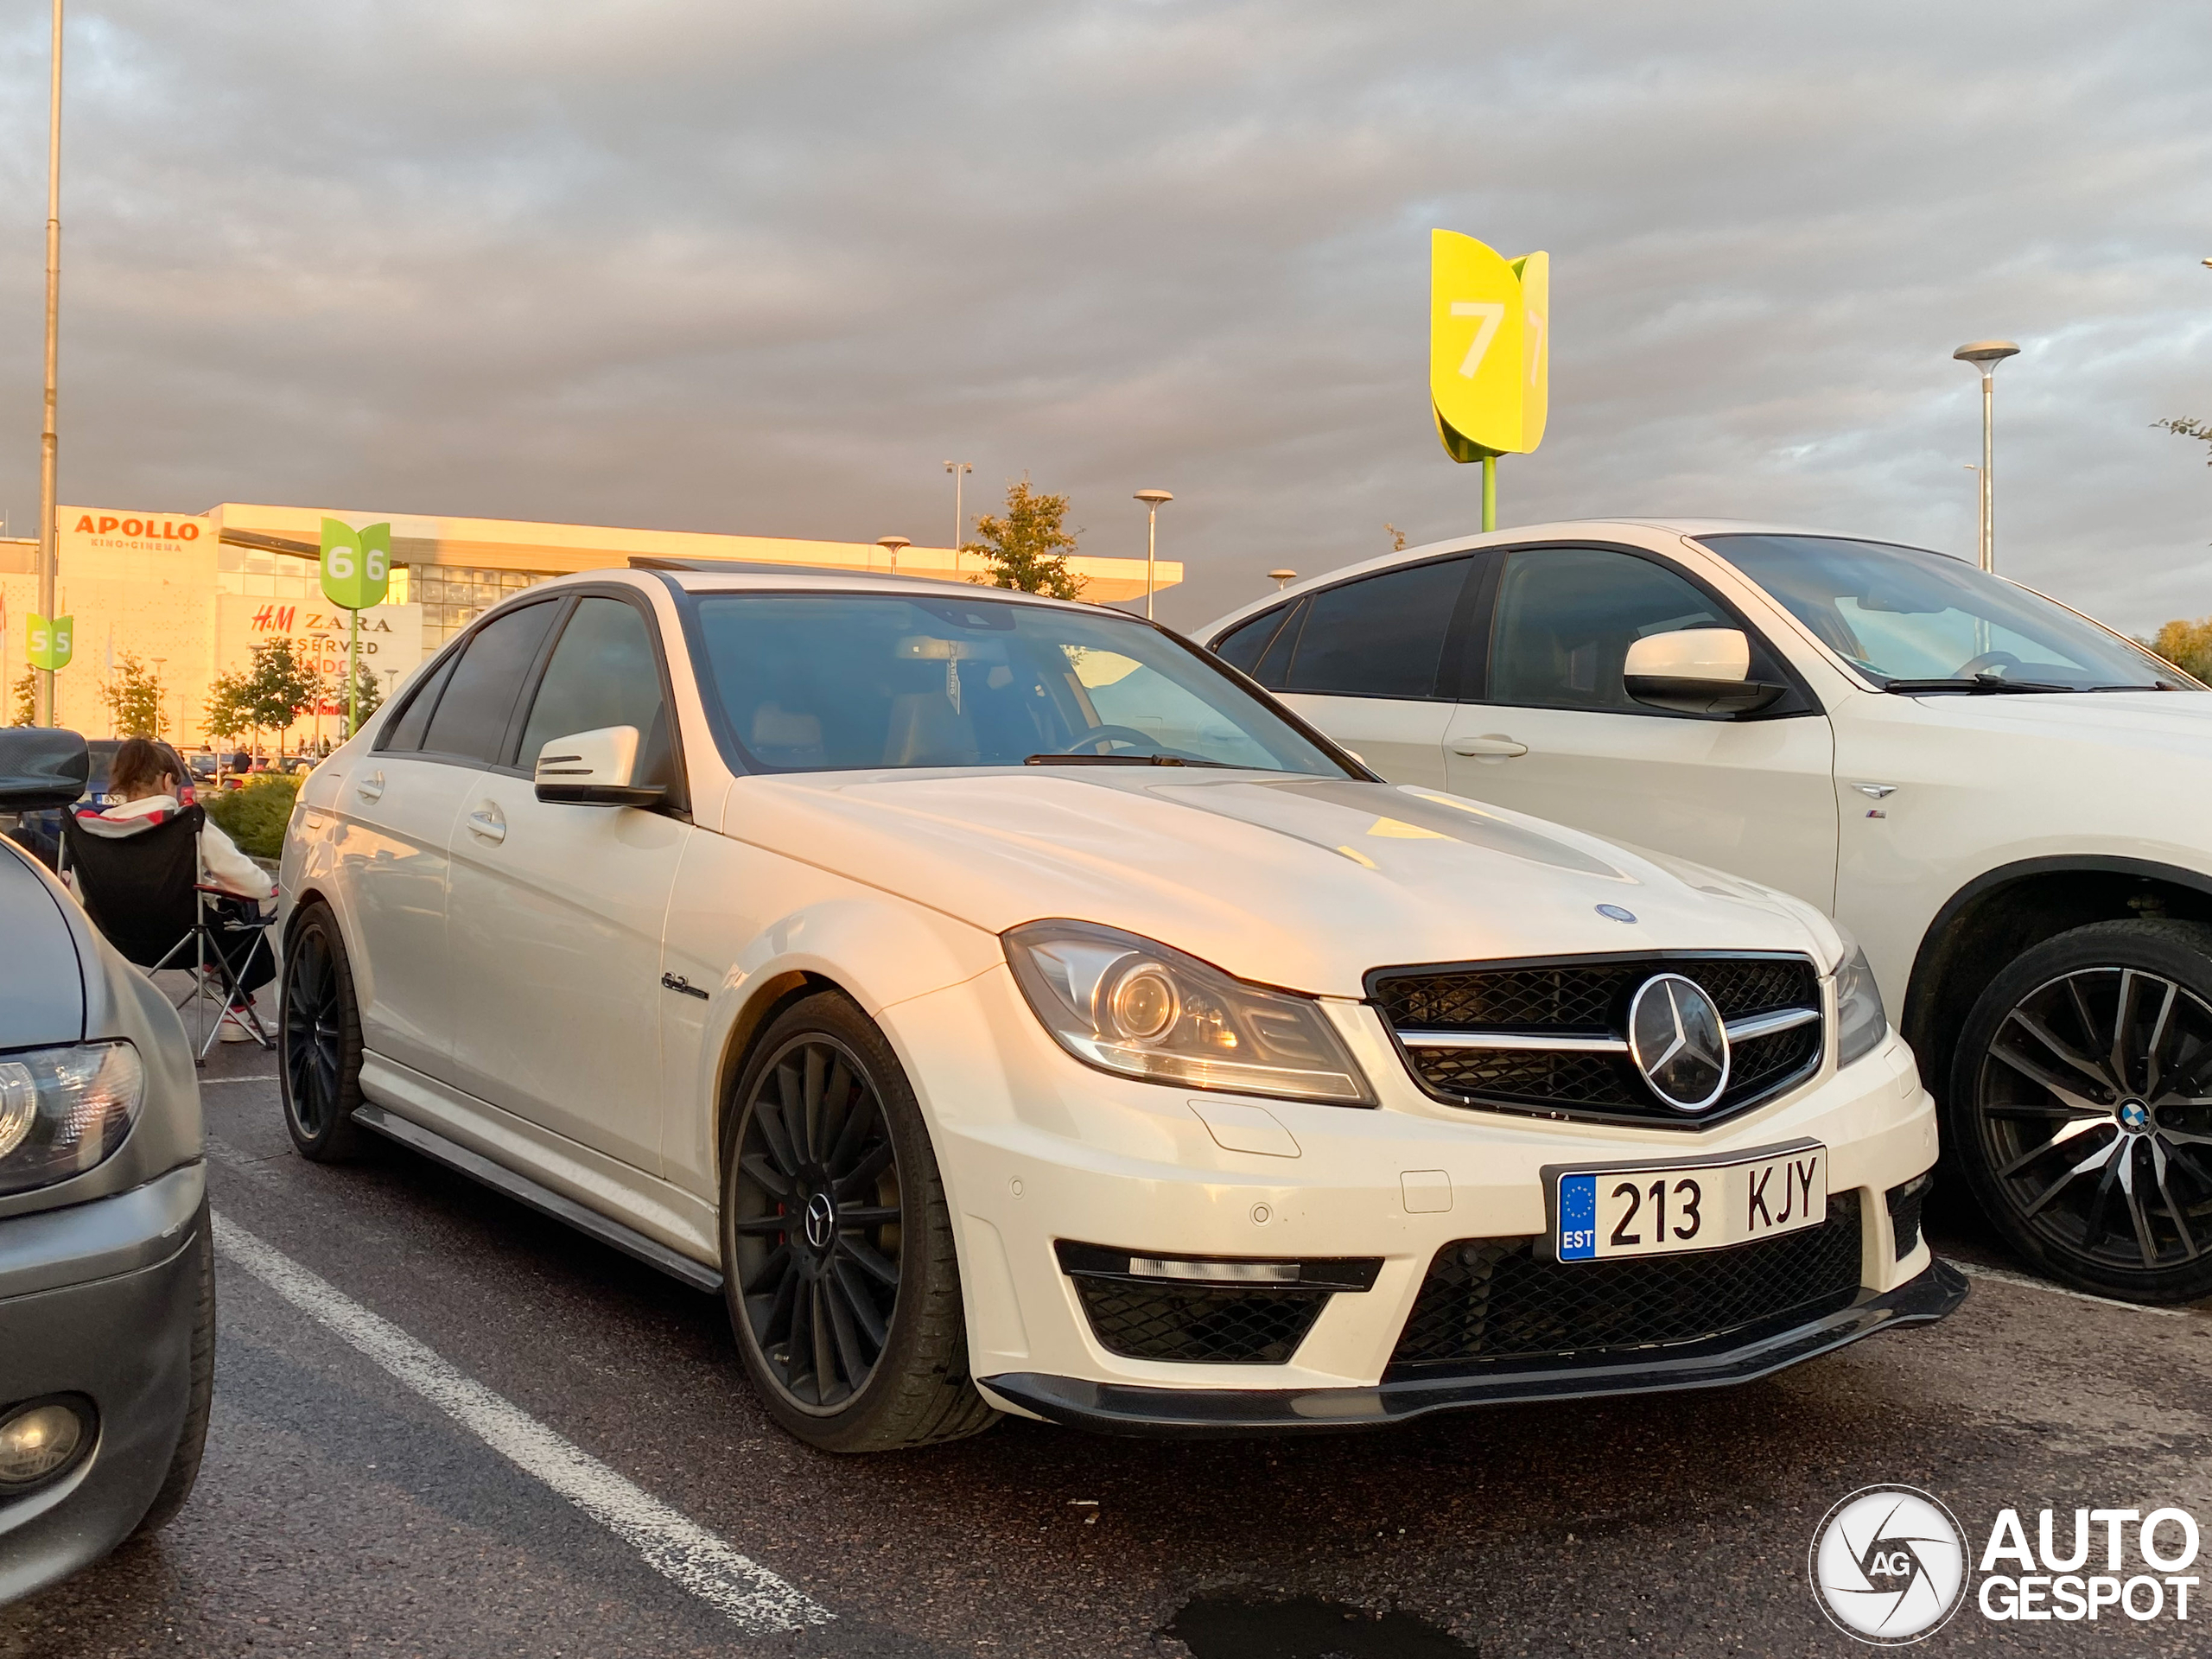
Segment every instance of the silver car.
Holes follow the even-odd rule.
[[[133,1534],[164,1524],[188,1497],[199,1468],[212,1395],[214,1328],[213,1259],[195,1067],[182,1022],[153,984],[103,940],[67,890],[22,848],[0,838],[0,1603],[22,1596],[83,1567]],[[69,806],[83,792],[89,766],[85,741],[73,732],[0,729],[0,812]]]

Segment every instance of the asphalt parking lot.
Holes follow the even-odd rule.
[[[346,1169],[311,1166],[293,1155],[279,1118],[270,1055],[230,1046],[210,1063],[206,1093],[213,1203],[224,1220],[218,1388],[206,1464],[194,1500],[169,1529],[0,1616],[0,1655],[71,1659],[113,1655],[1194,1655],[1199,1659],[1667,1653],[1828,1654],[1857,1650],[1816,1611],[1804,1574],[1812,1530],[1838,1497],[1870,1482],[1910,1483],[1942,1497],[1978,1541],[1997,1510],[2122,1504],[2212,1511],[2212,1306],[2152,1313],[1981,1273],[1967,1307],[1944,1325],[1878,1340],[1739,1389],[1621,1402],[1491,1409],[1377,1435],[1193,1444],[1099,1440],[1021,1422],[928,1453],[845,1461],[808,1452],[775,1429],[742,1385],[721,1305],[395,1147]],[[1968,1609],[1927,1643],[1927,1652],[2202,1653],[2202,1622],[1989,1624]],[[1955,1217],[1936,1237],[1955,1261],[2000,1259]]]

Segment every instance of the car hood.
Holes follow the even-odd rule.
[[[82,1037],[86,1009],[82,972],[76,940],[60,901],[46,879],[12,846],[0,847],[0,939],[7,942],[0,950],[0,1051],[40,1045],[76,1042]]]
[[[2053,738],[2138,751],[2160,751],[2198,756],[2212,755],[2212,695],[2199,693],[2128,692],[2125,693],[2024,694],[1986,696],[1927,695],[1916,699],[1926,717],[1958,729]]]
[[[1367,970],[1390,964],[1647,950],[1783,950],[1822,957],[1832,949],[1795,901],[1737,880],[1669,870],[1648,857],[1556,825],[1419,787],[1266,773],[1128,767],[790,774],[740,779],[726,799],[722,833],[881,888],[995,933],[1036,918],[1067,918],[1119,927],[1179,948],[1247,979],[1316,994],[1360,996]]]

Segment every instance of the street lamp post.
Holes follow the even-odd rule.
[[[58,565],[55,510],[58,438],[56,420],[58,357],[60,143],[62,85],[63,0],[53,0],[49,128],[48,203],[47,240],[43,420],[41,439],[39,577],[40,611],[50,627],[56,610]],[[35,673],[35,723],[49,726],[57,723],[54,671],[42,668]]]
[[[1169,492],[1158,489],[1147,489],[1135,493],[1134,498],[1147,505],[1147,539],[1146,607],[1145,614],[1148,620],[1154,618],[1156,552],[1156,520],[1158,506],[1174,499]]]
[[[886,536],[877,539],[876,545],[884,549],[889,556],[890,574],[895,575],[898,556],[901,550],[912,544],[910,539],[898,536]]]
[[[1287,568],[1269,570],[1266,575],[1268,578],[1276,581],[1278,592],[1282,591],[1289,582],[1297,579],[1299,572]]]
[[[953,476],[955,482],[955,530],[952,544],[956,551],[956,569],[958,563],[957,551],[963,543],[965,525],[963,492],[964,476],[973,471],[972,464],[963,461],[946,461],[944,464],[945,471]]]
[[[1977,367],[1981,378],[1982,402],[1982,460],[1980,471],[1979,556],[1980,568],[1986,572],[1993,571],[1993,375],[1994,365],[2020,350],[2012,341],[1993,340],[1969,343],[1956,349],[1953,357]]]

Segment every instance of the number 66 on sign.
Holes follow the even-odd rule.
[[[338,608],[357,611],[381,604],[389,590],[391,528],[388,522],[355,529],[327,516],[321,521],[321,586],[325,597]]]

